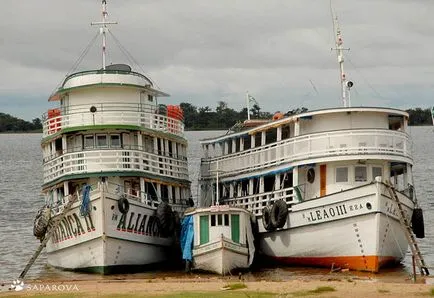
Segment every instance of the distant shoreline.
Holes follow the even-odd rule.
[[[37,130],[39,131],[10,131],[0,132],[0,136],[2,134],[41,134],[42,132],[42,130]],[[204,131],[224,131],[229,129],[231,128],[220,128],[222,129],[215,128],[211,129],[205,128],[201,129],[193,129],[195,130],[186,129],[185,132]],[[434,126],[430,124],[427,124],[423,125],[414,125],[410,126],[409,124],[409,127],[421,127]]]

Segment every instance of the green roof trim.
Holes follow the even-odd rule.
[[[113,171],[105,172],[101,172],[76,174],[66,175],[47,183],[43,184],[42,187],[44,189],[55,185],[62,182],[75,179],[80,179],[93,177],[112,176],[116,177],[117,176],[123,177],[134,176],[147,178],[156,180],[160,180],[163,182],[172,183],[176,183],[181,184],[187,186],[191,184],[190,180],[181,179],[177,179],[161,175],[156,175],[138,171],[118,171],[120,172]]]
[[[143,89],[147,89],[145,86],[141,85],[132,84],[114,83],[96,83],[92,84],[82,85],[79,86],[67,88],[60,88],[56,93],[62,94],[70,91],[73,90],[81,89],[90,87],[101,86],[114,86],[129,87]]]

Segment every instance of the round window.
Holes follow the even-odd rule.
[[[310,168],[307,173],[307,180],[309,183],[313,183],[315,179],[315,172],[314,168]]]

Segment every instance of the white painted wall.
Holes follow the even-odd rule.
[[[353,112],[349,113],[346,112],[342,113],[335,113],[319,115],[314,115],[312,119],[300,119],[300,134],[304,135],[305,134],[320,132],[337,130],[370,128],[387,129],[389,128],[387,114],[371,112]]]
[[[86,105],[90,106],[94,105],[98,108],[98,104],[111,103],[117,103],[140,104],[140,90],[135,88],[127,87],[101,87],[95,88],[85,88],[69,91],[69,106],[82,105]],[[87,107],[82,107],[86,112],[90,109]]]

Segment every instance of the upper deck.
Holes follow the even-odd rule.
[[[241,178],[250,175],[252,171],[263,171],[278,170],[283,167],[330,161],[358,159],[383,159],[401,161],[411,163],[411,141],[407,132],[408,114],[404,111],[386,108],[339,108],[313,111],[291,116],[243,131],[201,141],[206,156],[202,159],[201,178],[213,177],[218,169],[221,173],[220,178],[235,176]]]
[[[137,72],[122,70],[105,69],[80,72],[68,76],[56,93],[51,96],[49,101],[56,101],[60,103],[59,108],[49,110],[43,117],[43,138],[54,136],[66,131],[89,129],[93,127],[112,127],[117,126],[155,130],[183,137],[184,131],[184,125],[181,117],[174,117],[162,112],[157,103],[157,97],[165,97],[169,95],[152,87],[152,82],[145,76]]]

